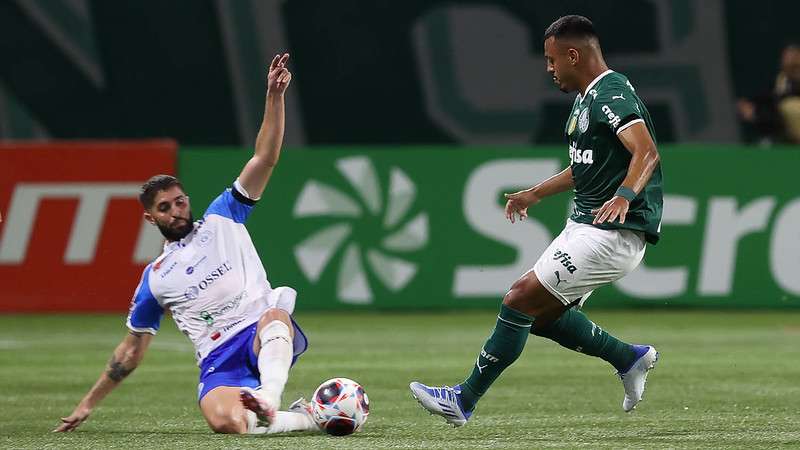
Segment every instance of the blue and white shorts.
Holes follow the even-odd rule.
[[[221,386],[258,388],[260,384],[260,373],[258,369],[258,355],[253,352],[253,343],[257,333],[257,321],[235,335],[211,352],[201,363],[198,390],[198,402],[214,388]],[[292,323],[294,330],[292,366],[294,365],[300,355],[305,352],[308,346],[308,341],[302,330],[292,318]]]

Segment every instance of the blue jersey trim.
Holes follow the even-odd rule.
[[[213,214],[221,216],[232,220],[237,223],[245,223],[251,212],[255,202],[249,199],[248,203],[242,200],[247,198],[237,191],[232,190],[235,188],[228,188],[217,197],[209,206],[204,214],[204,217]]]
[[[149,275],[151,271],[151,265],[148,265],[144,270],[141,280],[135,292],[130,312],[127,321],[127,327],[134,331],[154,334],[158,331],[163,313],[163,309],[152,294],[149,284]]]

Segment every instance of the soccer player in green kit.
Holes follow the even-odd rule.
[[[544,50],[548,72],[562,92],[578,92],[564,131],[569,145],[570,164],[565,170],[528,189],[507,195],[506,216],[512,223],[527,216],[527,209],[546,197],[574,189],[575,208],[563,231],[544,252],[533,268],[519,278],[504,297],[494,330],[479,353],[471,373],[466,380],[454,386],[432,387],[413,381],[410,386],[413,395],[428,412],[442,416],[453,426],[463,426],[471,416],[476,404],[499,375],[520,356],[529,334],[548,338],[567,348],[603,359],[615,367],[624,387],[623,411],[631,411],[641,400],[648,372],[659,358],[654,346],[623,343],[589,320],[579,309],[593,290],[621,278],[635,268],[643,258],[646,243],[655,244],[659,238],[662,209],[662,178],[653,124],[645,106],[626,77],[609,69],[605,62],[592,22],[585,17],[572,15],[559,18],[544,33]]]

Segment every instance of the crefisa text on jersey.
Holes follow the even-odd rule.
[[[593,164],[593,150],[591,149],[582,150],[575,147],[575,143],[574,142],[569,145],[569,153],[570,159],[573,163],[580,164]]]

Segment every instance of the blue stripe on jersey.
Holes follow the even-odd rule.
[[[213,201],[211,203],[205,212],[204,217],[213,214],[228,218],[237,223],[244,223],[249,216],[255,203],[251,200],[247,204],[241,200],[247,199],[237,191],[233,191],[234,188],[228,188]]]
[[[150,264],[144,270],[141,280],[135,292],[130,312],[128,318],[128,327],[136,331],[149,332],[154,334],[159,329],[162,316],[164,311],[155,298],[152,293],[149,284]]]

